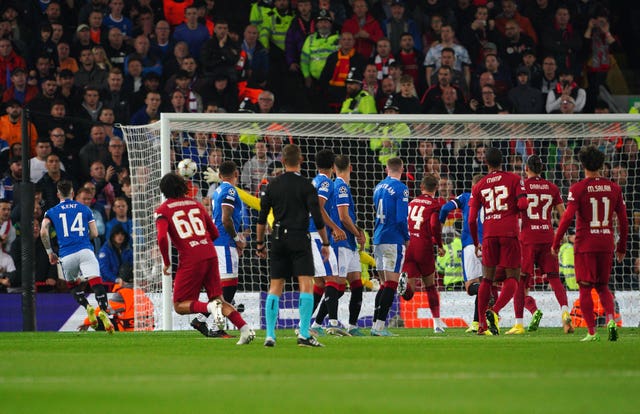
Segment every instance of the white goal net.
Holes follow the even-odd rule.
[[[190,319],[172,314],[170,295],[171,279],[162,277],[162,263],[157,249],[153,212],[162,201],[158,183],[163,173],[174,170],[182,158],[193,158],[200,171],[229,158],[237,163],[241,172],[240,187],[255,195],[262,181],[279,172],[278,157],[283,145],[291,141],[301,146],[304,155],[303,174],[311,179],[315,176],[314,156],[317,151],[327,148],[338,154],[349,155],[353,166],[351,185],[356,205],[358,224],[371,234],[373,229],[372,191],[376,183],[384,178],[384,161],[391,156],[400,156],[405,164],[405,180],[414,196],[419,192],[419,183],[424,173],[433,172],[441,177],[438,195],[446,200],[470,189],[472,175],[484,173],[483,157],[485,148],[492,146],[502,149],[506,169],[521,174],[527,157],[534,153],[541,156],[545,165],[545,177],[558,185],[565,200],[569,186],[583,177],[576,154],[583,145],[596,144],[606,155],[605,175],[623,186],[630,220],[629,250],[625,261],[612,269],[611,285],[616,292],[631,292],[637,299],[640,262],[639,244],[640,211],[638,147],[640,140],[640,117],[631,115],[522,115],[438,116],[366,115],[220,114],[163,114],[160,122],[144,126],[123,126],[130,162],[133,193],[134,255],[135,286],[149,295],[155,304],[156,330],[187,327]],[[244,302],[245,314],[253,314],[260,324],[260,296],[268,286],[268,263],[255,257],[255,236],[241,259],[237,303]],[[443,305],[446,309],[447,292],[463,291],[463,285],[454,274],[438,280]],[[199,172],[193,179],[194,195],[205,200],[210,187]],[[451,214],[446,224],[455,238],[460,226],[460,215]],[[256,142],[266,144],[267,160],[251,161],[257,155]],[[413,316],[396,303],[396,317],[409,326],[406,319]],[[250,210],[246,215],[245,225],[250,232],[254,230],[256,212]],[[284,296],[285,308],[297,300],[290,284]],[[533,290],[548,291],[543,275],[538,276]],[[375,270],[364,265],[365,277],[375,278]],[[148,312],[139,301],[135,314]],[[444,273],[448,263],[441,263],[439,269]],[[570,279],[565,281],[570,291],[572,287]]]

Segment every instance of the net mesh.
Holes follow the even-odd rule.
[[[349,155],[353,166],[351,186],[356,206],[358,225],[373,234],[373,208],[370,204],[374,185],[385,177],[384,163],[390,156],[400,156],[405,163],[405,179],[414,197],[419,191],[419,183],[424,173],[433,172],[441,177],[438,195],[445,201],[469,189],[473,175],[486,172],[483,162],[484,149],[489,146],[501,148],[506,161],[505,169],[521,174],[527,156],[534,153],[541,156],[545,165],[545,177],[558,185],[565,201],[569,186],[583,177],[576,153],[583,145],[594,144],[606,154],[605,175],[622,185],[625,194],[631,225],[630,253],[622,264],[616,264],[612,272],[612,287],[616,290],[638,290],[638,226],[640,222],[640,198],[638,194],[638,138],[640,127],[637,117],[617,116],[558,118],[547,119],[522,116],[475,117],[453,116],[444,118],[403,116],[394,118],[382,115],[326,118],[314,116],[270,116],[198,114],[181,119],[173,116],[168,121],[169,131],[164,151],[170,151],[172,170],[182,158],[199,158],[200,172],[210,163],[220,162],[207,157],[213,148],[220,148],[221,156],[242,153],[230,151],[228,141],[236,139],[249,144],[251,152],[233,159],[242,171],[240,185],[255,194],[255,184],[277,172],[275,161],[285,143],[294,142],[300,146],[304,155],[303,176],[315,177],[314,155],[319,149],[330,148],[337,154]],[[161,164],[162,140],[159,123],[137,127],[123,126],[129,155],[133,193],[134,250],[135,256],[135,286],[152,295],[159,295],[162,290],[161,277],[162,264],[156,245],[153,211],[162,201],[158,186],[162,173]],[[268,285],[268,262],[256,259],[254,241],[250,241],[240,264],[238,292],[265,292]],[[444,274],[438,280],[440,290],[464,290],[460,275],[451,274],[456,263],[439,263],[439,270]],[[265,142],[269,159],[266,168],[245,168],[253,153],[256,140]],[[206,201],[210,185],[203,180],[202,173],[192,178],[196,195]],[[452,213],[445,224],[455,230],[461,226],[460,214]],[[255,236],[255,212],[250,212],[246,224]],[[363,279],[375,278],[375,269],[363,265]],[[541,275],[533,290],[549,290]],[[162,327],[161,309],[155,309],[156,327]],[[196,135],[204,135],[205,145],[200,149],[196,143]],[[140,304],[135,314],[150,311]],[[189,323],[185,318],[180,324]]]

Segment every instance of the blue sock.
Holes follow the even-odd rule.
[[[309,332],[310,321],[312,316],[313,310],[313,294],[309,293],[300,293],[299,298],[300,325],[300,335],[305,338],[309,338],[310,335]]]
[[[266,336],[275,339],[275,328],[278,316],[279,304],[279,296],[271,294],[267,296],[265,307],[266,325]]]

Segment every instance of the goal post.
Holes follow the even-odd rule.
[[[195,132],[208,133],[210,147],[222,147],[226,136],[239,136],[241,141],[251,143],[265,137],[269,150],[277,153],[282,144],[294,142],[300,145],[304,155],[303,174],[309,178],[315,177],[314,156],[319,149],[328,148],[339,154],[349,155],[353,166],[352,186],[359,225],[373,235],[373,208],[370,204],[373,188],[384,176],[384,158],[396,155],[402,158],[406,166],[408,185],[415,196],[421,174],[432,171],[442,176],[439,196],[445,199],[470,189],[470,176],[483,171],[481,146],[497,146],[505,157],[505,167],[520,173],[527,154],[539,153],[545,162],[546,176],[560,186],[564,200],[568,185],[582,176],[581,167],[575,172],[577,147],[592,143],[604,150],[608,162],[606,174],[623,183],[631,225],[640,225],[640,198],[638,194],[637,145],[640,139],[640,116],[627,114],[519,115],[357,115],[301,114],[185,114],[163,113],[159,122],[142,126],[122,126],[128,151],[131,171],[134,233],[134,285],[148,294],[155,306],[156,329],[170,330],[187,328],[191,318],[180,317],[173,312],[171,294],[172,276],[163,276],[161,258],[157,248],[153,212],[162,201],[158,183],[163,174],[174,169],[181,158],[183,145],[192,145]],[[267,264],[255,258],[255,244],[251,240],[241,260],[238,291],[241,301],[256,297],[258,302],[268,283]],[[612,282],[616,290],[638,293],[638,276],[633,260],[628,260],[621,268],[615,267]],[[462,291],[460,283],[445,284],[439,279],[443,315],[446,319],[448,292]],[[626,257],[638,258],[636,228],[629,243],[630,252]],[[205,197],[208,186],[199,174],[193,180]],[[405,319],[408,315],[402,303],[393,305],[398,319]],[[285,308],[297,300],[294,294],[284,293]],[[446,224],[454,231],[460,218],[454,215]],[[624,309],[634,313],[633,320],[640,320],[640,309]],[[241,170],[246,159],[234,159]],[[260,323],[260,310],[252,309],[256,314]],[[249,183],[241,181],[240,186],[250,187]],[[373,268],[365,269],[373,276]],[[268,167],[267,175],[274,171]],[[341,320],[348,316],[344,311]]]

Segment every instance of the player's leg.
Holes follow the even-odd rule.
[[[546,277],[549,284],[553,290],[558,303],[560,305],[562,318],[561,319],[563,328],[565,333],[573,333],[574,329],[572,325],[566,290],[559,276],[559,266],[558,257],[552,254],[550,244],[541,245],[541,249],[539,252],[539,265]]]
[[[600,340],[599,336],[596,332],[596,322],[594,312],[594,304],[591,292],[597,280],[595,273],[597,270],[596,259],[585,253],[575,253],[575,267],[576,279],[579,285],[579,295],[581,312],[588,329],[588,333],[581,341],[587,342]],[[591,266],[595,266],[592,270]]]
[[[347,282],[349,283],[351,295],[349,305],[349,322],[348,333],[353,336],[361,336],[365,335],[360,331],[357,324],[362,306],[363,292],[364,288],[362,282],[360,271],[356,271],[347,273]]]
[[[312,315],[317,306],[316,316],[311,326],[311,334],[318,336],[324,336],[324,331],[322,327],[325,318],[328,314],[331,320],[332,314],[337,321],[337,308],[339,296],[339,288],[334,277],[338,272],[337,258],[333,249],[330,249],[330,255],[328,260],[324,261],[321,253],[322,241],[318,233],[311,233],[310,247],[313,260],[314,273],[313,296],[313,301]],[[335,315],[334,312],[334,304],[335,306]]]
[[[482,263],[483,275],[478,292],[478,304],[479,322],[478,335],[490,335],[495,333],[488,329],[487,318],[487,312],[489,309],[489,300],[491,296],[492,288],[493,283],[499,258],[498,254],[500,250],[496,250],[496,242],[495,238],[485,237],[482,243]],[[495,334],[499,334],[496,324]],[[497,316],[495,321],[497,324]],[[494,315],[492,311],[492,317]]]
[[[105,331],[109,333],[113,333],[115,329],[113,324],[109,316],[110,311],[109,306],[106,289],[100,276],[99,264],[94,252],[88,249],[84,249],[71,255],[74,261],[77,260],[78,266],[83,275],[87,276],[89,286],[90,286],[94,293],[101,310],[96,314],[104,326]]]
[[[598,280],[595,287],[605,312],[607,325],[608,337],[608,341],[617,341],[618,336],[617,327],[615,319],[615,305],[613,296],[608,286],[610,275],[610,270],[613,264],[613,254],[611,253],[597,254],[598,259],[597,260],[598,264],[597,273]]]
[[[475,245],[468,245],[463,247],[462,258],[462,263],[463,275],[465,282],[465,290],[469,296],[474,296],[474,316],[471,325],[467,330],[466,333],[476,333],[478,330],[478,293],[480,286],[482,275],[482,264],[479,258],[475,254]]]
[[[310,245],[305,243],[306,233],[297,238],[293,233],[286,241],[287,245],[287,254],[291,268],[289,274],[294,275],[298,275],[299,295],[299,311],[300,317],[299,332],[297,340],[298,346],[307,347],[323,347],[310,333],[310,323],[313,311],[313,276],[315,271],[313,253]]]
[[[399,276],[405,256],[405,246],[400,244],[386,244],[380,246],[382,249],[383,269],[385,272],[385,280],[384,287],[380,296],[380,304],[376,320],[371,331],[371,335],[376,336],[393,336],[386,328],[386,320],[396,294]]]
[[[524,333],[523,321],[524,301],[524,285],[519,289],[519,284],[521,257],[520,241],[516,238],[509,238],[505,237],[500,239],[499,265],[505,269],[506,278],[504,282],[499,296],[494,305],[492,310],[497,314],[512,298],[514,299],[515,323],[513,329],[509,331],[512,334],[517,333],[519,334]]]
[[[279,309],[279,299],[283,290],[285,280],[282,278],[276,277],[272,275],[271,277],[268,294],[265,303],[266,334],[264,345],[266,347],[274,347],[276,338],[275,330]]]
[[[318,308],[318,304],[320,304],[325,289],[324,278],[320,277],[314,277],[313,295],[314,299],[313,309],[314,311]]]
[[[434,333],[444,333],[444,328],[447,326],[440,320],[440,303],[439,296],[435,282],[435,272],[433,272],[426,276],[422,277],[423,284],[424,284],[427,295],[429,305],[434,323],[433,330],[434,328]]]

